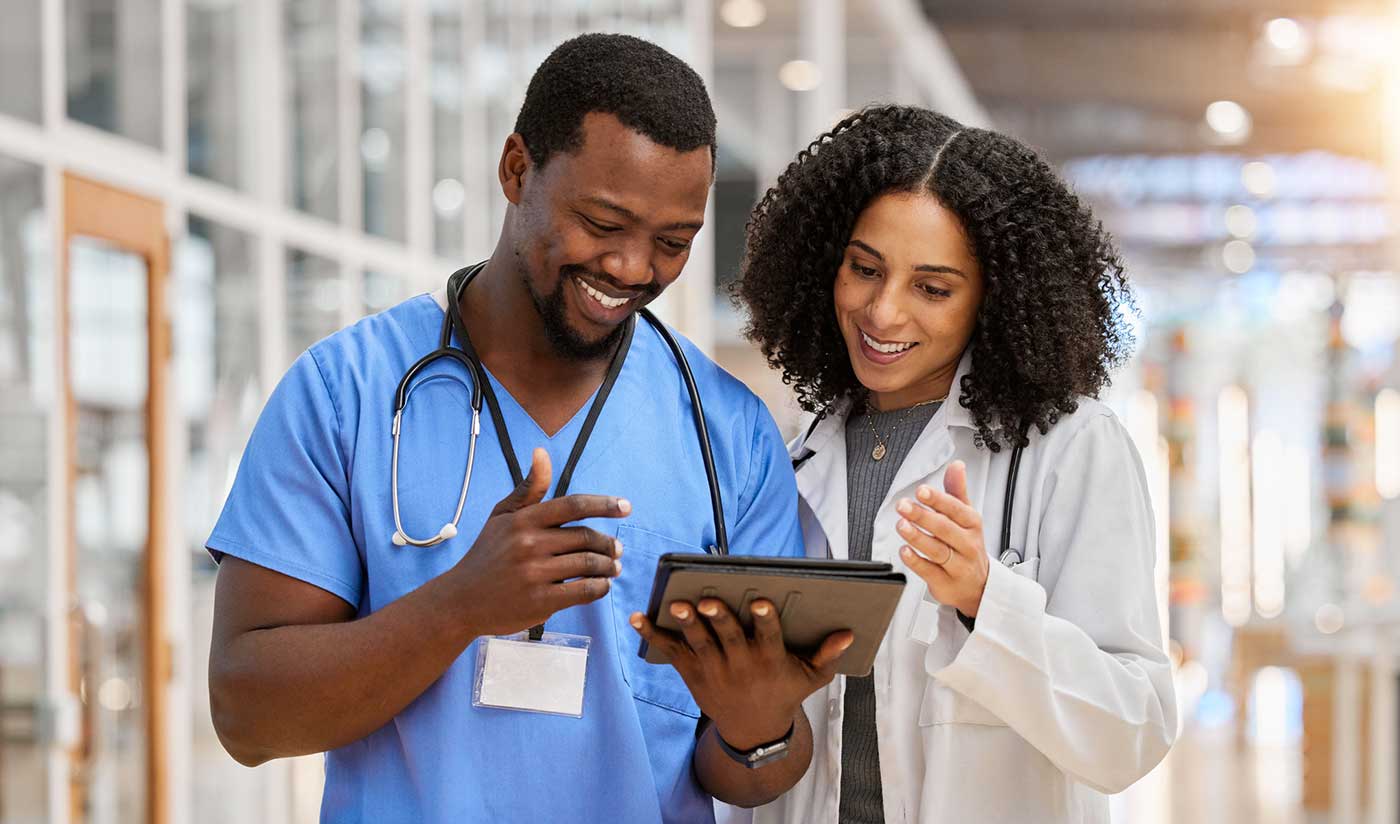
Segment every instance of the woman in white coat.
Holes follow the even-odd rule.
[[[803,704],[813,727],[813,764],[797,788],[754,814],[756,822],[966,824],[974,822],[1108,822],[1108,794],[1123,790],[1160,763],[1177,733],[1176,705],[1154,590],[1154,525],[1142,463],[1121,423],[1095,398],[1132,347],[1119,310],[1132,301],[1117,252],[1090,213],[1036,154],[1011,139],[914,107],[877,107],[852,114],[798,156],[753,212],[737,296],[751,313],[748,333],[818,419],[792,446],[809,555],[886,560],[907,573],[909,583],[868,678],[838,678]]]

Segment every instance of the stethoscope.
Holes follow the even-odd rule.
[[[1023,449],[1018,443],[1013,449],[1010,459],[1007,484],[1004,495],[1003,517],[998,558],[1005,567],[1012,567],[1024,561],[1024,552],[1011,547],[1011,526],[1017,480]],[[804,452],[791,461],[794,473],[816,453],[805,446],[806,442],[826,415],[824,411],[813,420],[802,439]]]
[[[514,449],[483,367],[472,346],[458,309],[461,292],[486,265],[484,261],[457,271],[448,279],[446,309],[436,349],[422,357],[405,372],[395,392],[392,437],[391,495],[395,530],[391,541],[397,546],[430,547],[456,536],[471,481],[482,406],[485,399],[494,423],[498,440],[516,483],[520,480]],[[442,358],[449,358],[461,364],[470,375],[472,420],[466,468],[457,504],[452,519],[430,538],[416,539],[408,535],[401,522],[398,491],[398,461],[403,412],[413,391],[419,385],[412,381],[424,368]],[[666,343],[680,371],[688,392],[710,494],[715,541],[707,550],[710,554],[728,555],[728,544],[720,490],[709,436],[699,392],[683,350],[665,325],[645,307],[639,311]],[[625,357],[635,325],[635,319],[629,319],[627,330],[594,405],[586,418],[583,429],[556,488],[556,495],[565,495],[572,471]],[[454,329],[463,348],[454,347],[451,339]]]

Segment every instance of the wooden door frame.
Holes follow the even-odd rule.
[[[168,366],[171,349],[171,327],[166,299],[171,250],[162,202],[67,172],[63,173],[63,230],[61,259],[56,278],[60,325],[57,336],[67,342],[70,331],[70,242],[76,237],[92,237],[144,258],[147,267],[148,385],[145,414],[148,467],[148,507],[141,610],[143,647],[142,696],[146,717],[146,764],[147,822],[165,824],[170,820],[168,805],[168,696],[172,665],[166,622],[167,472]],[[61,392],[66,411],[66,483],[69,512],[65,545],[69,607],[69,679],[73,694],[78,694],[82,649],[79,605],[76,594],[76,519],[75,504],[77,416],[68,358],[61,365]],[[83,789],[76,781],[69,786],[73,821],[82,821]],[[78,756],[76,746],[69,757]]]

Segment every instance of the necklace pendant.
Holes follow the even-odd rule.
[[[887,452],[886,447],[884,443],[877,443],[871,453],[872,459],[878,462],[884,458]]]

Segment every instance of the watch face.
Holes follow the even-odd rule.
[[[788,742],[784,741],[780,743],[758,748],[748,756],[749,767],[761,766],[781,759],[787,756],[789,749]]]

